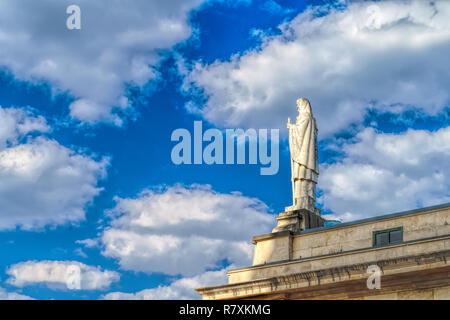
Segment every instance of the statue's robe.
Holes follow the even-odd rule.
[[[311,209],[311,205],[314,205],[316,188],[319,172],[317,145],[317,127],[316,122],[311,113],[305,112],[296,118],[296,124],[290,125],[289,143],[291,156],[292,172],[292,180],[294,185],[293,192],[294,204],[304,208]]]

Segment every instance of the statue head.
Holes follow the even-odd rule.
[[[297,109],[300,115],[301,114],[307,113],[312,114],[310,103],[308,99],[304,98],[300,98],[296,100],[297,105]]]

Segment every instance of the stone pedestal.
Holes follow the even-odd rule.
[[[272,230],[272,234],[273,233],[284,231],[290,231],[295,233],[304,230],[314,228],[323,227],[325,220],[320,215],[320,210],[315,207],[315,212],[305,209],[295,209],[295,207],[287,207],[286,212],[280,213],[277,218],[278,222],[277,226]]]

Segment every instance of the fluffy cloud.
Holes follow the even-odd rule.
[[[40,228],[46,225],[55,225],[83,220],[85,216],[84,208],[102,190],[96,186],[99,179],[105,177],[108,159],[97,160],[62,146],[55,141],[42,137],[31,139],[26,135],[31,132],[45,132],[50,130],[44,118],[34,115],[23,109],[0,109],[0,208],[0,229],[10,229],[20,226],[25,230]],[[26,143],[18,144],[21,138],[28,138]]]
[[[119,280],[119,274],[113,271],[104,270],[75,261],[28,261],[13,265],[7,270],[7,274],[11,277],[6,281],[10,284],[19,287],[40,284],[44,284],[53,289],[86,290],[103,290],[109,288],[111,283]]]
[[[33,300],[33,298],[23,295],[13,292],[9,292],[4,289],[5,288],[0,287],[0,300]]]
[[[102,299],[109,300],[181,300],[186,299],[188,300],[199,299],[200,295],[196,293],[195,288],[222,284],[227,282],[227,277],[226,270],[224,269],[217,271],[209,271],[194,277],[186,278],[182,278],[173,282],[167,286],[160,286],[156,288],[147,289],[134,293],[114,292],[106,294]]]
[[[187,105],[188,109],[198,111],[208,120],[220,126],[269,127],[281,127],[287,117],[295,114],[295,99],[301,96],[309,97],[319,123],[321,135],[325,136],[346,128],[351,123],[359,123],[368,107],[399,112],[414,106],[430,114],[440,112],[450,101],[448,89],[450,85],[449,63],[450,47],[450,3],[446,1],[386,1],[350,3],[345,10],[332,10],[325,15],[318,9],[308,9],[290,22],[280,25],[281,35],[273,36],[263,36],[261,48],[234,55],[228,62],[217,61],[207,66],[198,61],[186,76],[184,88],[187,92],[203,94],[206,98],[205,105],[197,105],[192,102]]]
[[[136,199],[124,199],[116,198],[117,206],[110,212],[112,216],[111,225],[103,232],[101,239],[104,256],[116,258],[123,269],[147,272],[159,272],[171,275],[180,275],[191,276],[219,266],[225,258],[231,263],[241,266],[249,263],[252,255],[251,236],[269,232],[275,224],[275,217],[268,213],[268,207],[257,199],[246,197],[238,193],[224,194],[215,192],[208,186],[195,185],[190,187],[174,186],[161,191],[144,191]]]
[[[36,116],[30,111],[24,109],[12,108],[2,108],[0,105],[0,151],[10,145],[15,145],[18,141],[29,133],[34,131],[39,132],[46,132],[50,131],[50,127],[47,124],[45,119],[41,116]]]
[[[326,207],[336,213],[326,218],[338,218],[344,220],[351,220],[436,204],[450,202],[450,126],[434,132],[419,130],[410,130],[401,134],[390,134],[376,133],[373,129],[368,128],[358,134],[354,143],[348,142],[340,146],[346,156],[340,161],[322,168],[319,186],[324,192],[322,200]]]
[[[125,83],[141,86],[149,80],[157,77],[154,68],[160,60],[158,52],[162,49],[169,49],[175,44],[188,38],[192,32],[188,22],[188,12],[200,4],[202,0],[134,0],[131,6],[127,0],[103,1],[77,0],[73,1],[43,0],[39,1],[17,0],[3,0],[0,5],[0,65],[8,68],[20,79],[33,81],[42,79],[48,81],[57,89],[68,92],[77,99],[70,106],[71,116],[85,122],[108,121],[120,125],[122,120],[115,111],[122,111],[130,107],[125,95]],[[75,3],[81,7],[81,30],[67,30],[66,25],[66,7]]]
[[[98,162],[89,157],[82,155],[60,145],[56,142],[42,138],[39,138],[29,143],[20,145],[0,151],[0,205],[2,209],[0,215],[0,229],[9,229],[19,225],[24,229],[33,229],[42,227],[49,224],[56,225],[83,220],[85,216],[84,208],[102,190],[96,186],[99,179],[105,176],[105,170],[107,163],[106,159]]]

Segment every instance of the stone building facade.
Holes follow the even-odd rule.
[[[204,299],[437,299],[450,299],[450,203],[436,206],[335,225],[302,230],[298,232],[288,230],[255,236],[252,241],[255,246],[253,264],[249,267],[228,271],[229,284],[196,289]],[[367,279],[375,274],[368,272],[375,266],[380,272],[380,287],[369,289]]]

